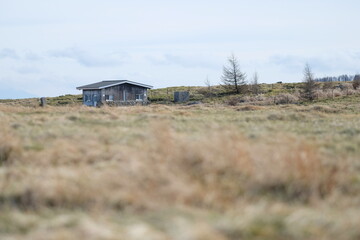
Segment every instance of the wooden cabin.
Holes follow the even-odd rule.
[[[83,104],[89,106],[98,106],[103,104],[118,105],[127,105],[144,104],[148,103],[148,97],[147,90],[152,88],[152,86],[148,85],[127,80],[108,80],[82,86],[76,88],[79,90],[83,90]]]

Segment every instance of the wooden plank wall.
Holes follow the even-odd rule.
[[[120,85],[111,87],[104,89],[103,95],[113,95],[114,97],[114,101],[122,101],[124,100],[124,96],[123,95],[125,89],[126,99],[126,101],[135,101],[136,99],[136,94],[140,94],[145,97],[144,98],[143,100],[146,101],[148,97],[143,95],[147,93],[147,89],[142,87],[132,85],[128,84],[122,84],[124,85]]]

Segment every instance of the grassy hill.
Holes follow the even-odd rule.
[[[235,104],[243,102],[250,102],[260,104],[283,103],[290,103],[287,98],[291,98],[294,100],[290,95],[295,96],[299,98],[299,93],[302,88],[302,83],[277,83],[273,84],[259,84],[260,90],[259,95],[255,96],[253,94],[239,95],[230,93],[224,90],[222,86],[203,87],[199,86],[186,86],[162,88],[149,90],[148,96],[151,103],[170,104],[174,101],[174,92],[179,91],[186,91],[190,92],[190,101],[198,101],[204,103],[209,103],[226,104],[230,103]],[[82,95],[71,95],[69,94],[57,97],[47,97],[47,104],[50,106],[55,106],[82,105]],[[32,106],[33,107],[39,105],[39,99],[35,98],[28,99],[24,99],[8,100],[0,99],[0,103],[4,103],[12,105]],[[332,90],[332,95],[336,97],[353,94],[358,92],[351,90],[351,84],[349,83],[337,82],[339,83],[334,83],[334,86],[346,86],[346,92],[343,90],[336,89],[335,94]],[[328,92],[322,90],[324,83],[318,83],[319,99],[324,98],[329,98],[329,90]],[[280,98],[273,100],[279,96],[281,98],[285,98],[285,102]],[[300,102],[300,99],[299,99],[295,102]]]
[[[291,103],[285,98],[291,98],[290,94],[299,98],[299,93],[301,91],[303,83],[276,83],[274,84],[259,84],[260,89],[259,92],[260,94],[256,96],[250,93],[244,95],[240,95],[227,92],[223,87],[218,85],[209,87],[195,86],[183,86],[153,89],[149,90],[148,97],[151,103],[170,104],[174,102],[174,92],[179,91],[186,91],[190,92],[190,101],[196,101],[204,103],[229,104],[235,104],[249,102],[259,104],[268,104]],[[82,95],[68,95],[70,94],[57,97],[47,97],[47,105],[54,106],[82,105]],[[29,99],[5,100],[0,99],[0,103],[4,103],[14,105],[30,106],[34,107],[39,105],[39,99],[35,98]],[[359,92],[352,90],[351,83],[338,82],[333,84],[336,86],[346,86],[343,90],[336,89],[335,94],[332,90],[334,97],[346,95],[356,94]],[[319,99],[325,98],[329,98],[329,90],[326,91],[322,90],[324,83],[318,83],[318,87]],[[300,98],[295,101],[292,97],[293,102],[301,102]],[[274,100],[278,95],[280,98]]]
[[[190,91],[190,101],[218,102],[222,102],[231,96],[236,94],[230,94],[226,92],[222,86],[216,85],[217,86],[205,87],[200,86],[196,87],[188,87],[184,86],[180,87],[173,87],[165,88],[150,90],[149,97],[152,102],[169,102],[173,101],[173,93],[176,91]],[[293,93],[301,88],[302,83],[277,83],[275,84],[260,84],[260,92],[267,96],[271,96],[283,93]]]
[[[47,104],[51,106],[55,106],[74,105],[81,105],[82,103],[82,95],[75,95],[67,94],[69,95],[65,95],[56,97],[47,97],[46,100]],[[39,106],[40,102],[39,98],[30,98],[26,99],[0,99],[0,103],[3,103],[8,105],[19,106],[35,107]]]

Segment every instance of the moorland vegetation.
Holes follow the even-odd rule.
[[[147,106],[89,108],[81,105],[81,96],[65,96],[48,99],[47,107],[39,108],[37,99],[1,101],[0,109],[0,239],[178,239],[358,239],[360,235],[360,169],[359,165],[360,147],[360,93],[349,83],[336,83],[329,90],[322,82],[317,87],[314,101],[303,100],[301,84],[279,83],[270,85],[260,84],[259,94],[233,95],[225,93],[221,86],[191,87],[192,100],[200,104],[171,104],[169,91],[189,88],[156,89],[150,92],[152,103]]]

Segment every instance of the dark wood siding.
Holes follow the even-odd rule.
[[[84,90],[83,93],[83,103],[88,106],[97,106],[101,101],[101,90]]]
[[[117,85],[119,86],[115,86],[107,88],[104,89],[104,95],[112,95],[114,101],[123,101],[124,86],[122,85]]]
[[[113,97],[113,101],[136,101],[137,94],[138,96],[139,100],[143,101],[147,101],[147,89],[145,88],[129,84],[122,84],[124,85],[120,85],[111,87],[104,89],[104,91],[103,95],[112,95]]]

